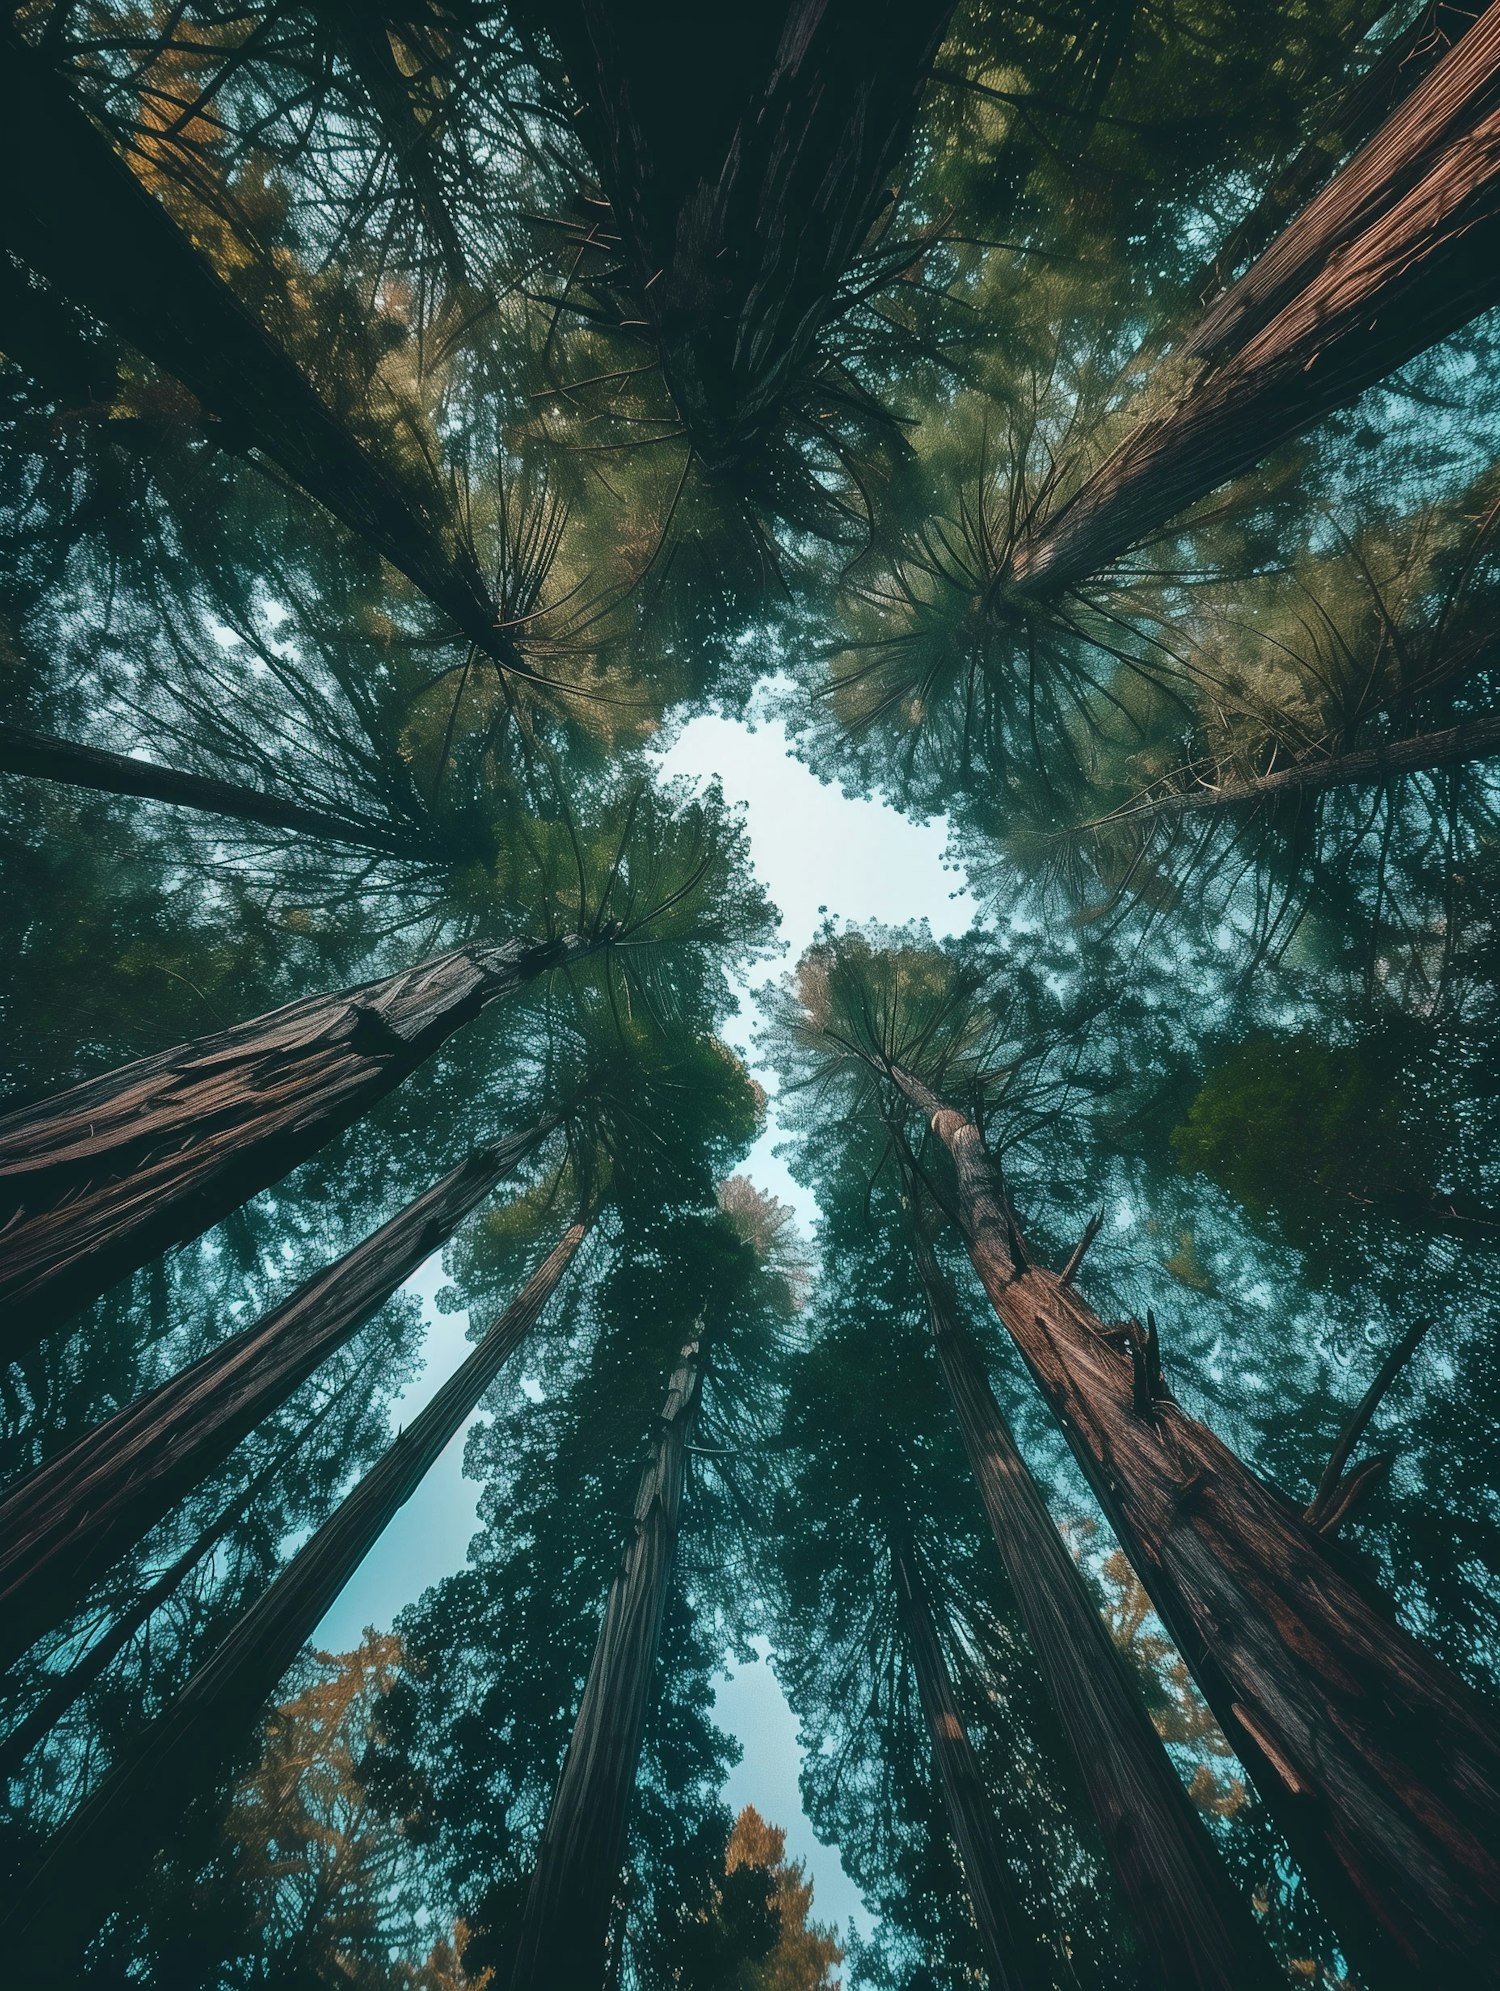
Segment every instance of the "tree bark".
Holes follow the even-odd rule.
[[[259,1491],[277,1477],[298,1452],[304,1449],[347,1391],[348,1384],[333,1394],[288,1445],[271,1457],[247,1487],[237,1488],[221,1511],[194,1537],[184,1550],[122,1609],[110,1625],[65,1672],[54,1676],[36,1703],[0,1744],[0,1781],[19,1774],[25,1759],[50,1733],[193,1570],[242,1519]],[[353,1380],[357,1381],[369,1366],[367,1361]]]
[[[545,1124],[496,1147],[479,1150],[342,1258],[300,1287],[287,1301],[163,1384],[97,1425],[13,1486],[0,1499],[0,1662],[4,1664],[72,1612],[93,1582],[348,1338],[451,1234],[500,1181],[530,1154],[549,1130]]]
[[[414,832],[306,805],[225,780],[177,770],[137,758],[79,744],[0,721],[0,771],[112,794],[137,796],[390,855],[414,859],[424,854],[422,839]]]
[[[547,944],[516,942],[456,949],[385,979],[296,1003],[134,1062],[0,1118],[0,1306],[6,1313],[0,1356],[12,1356],[151,1258],[197,1236],[302,1162],[414,1072],[444,1041],[490,1003],[552,967],[590,953],[599,942],[572,936]]]
[[[1500,1880],[1493,1820],[1500,1814],[1500,1734],[1475,1695],[1380,1610],[1340,1567],[1333,1547],[1306,1526],[1296,1508],[1170,1398],[1154,1360],[1154,1336],[1108,1327],[1052,1273],[1018,1260],[977,1127],[899,1065],[888,1075],[928,1121],[953,1162],[961,1229],[986,1292],[1066,1435],[1082,1470],[1230,1742],[1250,1773],[1369,1984],[1405,1991],[1415,1984],[1492,1983]]]
[[[960,1858],[984,1955],[990,1991],[1025,1991],[1026,1983],[1039,1981],[1027,1973],[1031,1943],[1018,1937],[1014,1901],[1015,1883],[1007,1868],[980,1766],[958,1710],[957,1699],[934,1623],[931,1601],[909,1532],[893,1533],[891,1552],[898,1618],[913,1670],[936,1765],[949,1830]]]
[[[1017,600],[1062,592],[1099,572],[1202,496],[1246,471],[1280,445],[1464,324],[1500,296],[1500,0],[1495,3],[1293,225],[1205,315],[1185,341],[1185,352],[1206,362],[1200,376],[1136,429],[1092,476],[1014,555],[1007,582]]]
[[[938,1358],[952,1400],[964,1445],[1016,1603],[1066,1734],[1155,1983],[1175,1991],[1224,1991],[1224,1987],[1267,1987],[1277,1979],[1270,1956],[1168,1757],[1124,1662],[1025,1464],[991,1389],[978,1345],[960,1318],[929,1243],[913,1221],[912,1236]]]
[[[586,1224],[575,1223],[466,1360],[255,1602],[162,1714],[131,1745],[59,1835],[6,1923],[7,1955],[21,1955],[23,1975],[41,1959],[45,1982],[55,1983],[60,1964],[81,1950],[105,1914],[156,1854],[166,1829],[244,1744],[258,1712],[335,1599],[536,1322],[585,1236]]]
[[[421,492],[378,461],[331,410],[289,355],[242,304],[72,97],[49,65],[8,23],[0,27],[0,242],[40,276],[186,385],[235,446],[257,449],[414,584],[471,642],[502,665],[517,663],[516,645],[497,628],[498,612],[474,558],[456,531],[453,510],[437,483]]]
[[[1383,118],[1415,89],[1484,10],[1484,0],[1431,0],[1414,22],[1385,47],[1360,77],[1341,93],[1300,150],[1275,177],[1188,289],[1196,302],[1206,305],[1229,284],[1238,265],[1261,254],[1285,225],[1325,184],[1349,152],[1363,144]]]
[[[638,298],[677,410],[698,454],[710,471],[734,476],[755,462],[834,305],[840,279],[866,241],[908,142],[926,75],[952,11],[952,1],[782,0],[779,6],[706,16],[700,8],[639,0],[623,6],[588,0],[541,6],[530,0],[520,16],[552,37],[583,106],[579,129],[601,176]]]
[[[1460,720],[1455,726],[1398,740],[1382,741],[1322,758],[1300,761],[1244,781],[1195,788],[1140,800],[1085,826],[1094,829],[1127,823],[1149,824],[1164,818],[1207,812],[1226,812],[1293,794],[1319,794],[1338,787],[1378,784],[1395,777],[1443,769],[1500,756],[1500,713],[1487,713]]]
[[[637,1492],[631,1531],[609,1593],[594,1655],[528,1888],[511,1980],[514,1991],[545,1985],[552,1991],[596,1991],[604,1973],[610,1911],[624,1855],[626,1832],[680,1527],[686,1455],[699,1404],[700,1363],[696,1339],[682,1348]]]

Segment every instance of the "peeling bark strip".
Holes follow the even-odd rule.
[[[511,1980],[514,1991],[546,1986],[556,1991],[596,1991],[604,1976],[609,1917],[625,1849],[626,1830],[679,1534],[686,1454],[699,1407],[700,1357],[696,1339],[682,1348],[637,1492],[630,1535],[609,1592],[597,1644],[529,1885]]]
[[[590,953],[598,943],[573,936],[546,945],[522,942],[457,949],[388,978],[295,1003],[122,1067],[0,1118],[0,1358],[12,1355],[153,1257],[194,1238],[303,1161],[402,1082],[456,1030],[492,1002],[550,968]]]
[[[7,1954],[41,1958],[53,1984],[60,1965],[79,1950],[157,1852],[163,1832],[245,1743],[260,1709],[337,1596],[539,1318],[587,1232],[584,1222],[575,1223],[470,1355],[261,1595],[162,1714],[139,1736],[62,1831],[1,1930]]]
[[[949,1828],[960,1858],[985,1959],[989,1991],[1021,1991],[1041,1978],[1028,1973],[1032,1942],[1017,1937],[1014,1910],[1015,1883],[1006,1864],[979,1762],[958,1710],[956,1694],[936,1630],[931,1601],[909,1533],[899,1532],[892,1539],[891,1552],[898,1618],[911,1662],[932,1747]]]
[[[1342,786],[1375,785],[1399,776],[1437,770],[1500,756],[1500,713],[1488,713],[1461,720],[1455,726],[1401,739],[1379,742],[1322,758],[1297,762],[1245,781],[1196,788],[1133,802],[1086,827],[1096,829],[1133,821],[1146,825],[1158,819],[1200,812],[1226,811],[1292,794],[1318,794]]]
[[[1009,580],[1018,597],[1066,590],[1098,572],[1205,494],[1241,474],[1292,437],[1469,320],[1500,296],[1500,0],[1496,1],[1281,239],[1213,306],[1185,343],[1190,355],[1229,355],[1138,428],[1015,556]]]
[[[8,24],[0,28],[0,242],[48,282],[186,385],[223,428],[226,442],[260,451],[415,585],[479,648],[502,664],[517,662],[515,646],[497,630],[497,612],[474,558],[455,530],[451,507],[436,481],[420,491],[378,461],[328,407],[302,371],[233,293],[72,97],[49,65]]]
[[[0,1664],[5,1664],[76,1607],[91,1584],[349,1337],[451,1235],[456,1227],[546,1136],[545,1124],[496,1147],[479,1150],[342,1258],[299,1288],[287,1301],[177,1375],[97,1425],[0,1497]]]
[[[1494,1983],[1494,1930],[1500,1923],[1500,1737],[1477,1698],[1438,1660],[1380,1613],[1286,1499],[1255,1476],[1212,1432],[1160,1395],[1143,1415],[1134,1408],[1133,1366],[1122,1340],[1049,1271],[1015,1268],[978,1129],[908,1072],[896,1066],[890,1076],[929,1123],[953,1160],[961,1224],[976,1272],[1061,1426],[1086,1477],[1227,1737],[1253,1777],[1368,1983],[1400,1991],[1422,1984]]]
[[[977,1342],[960,1319],[927,1239],[912,1225],[913,1246],[926,1295],[936,1352],[951,1397],[968,1459],[1019,1611],[1069,1742],[1155,1983],[1179,1991],[1225,1991],[1225,1987],[1269,1987],[1277,1978],[1270,1956],[1162,1745],[1135,1684],[1015,1444],[992,1391]]]
[[[0,771],[111,794],[136,796],[362,848],[382,854],[414,858],[422,855],[423,843],[418,833],[305,805],[230,782],[71,742],[0,722]]]

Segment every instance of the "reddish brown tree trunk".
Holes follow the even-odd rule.
[[[6,1313],[0,1355],[12,1355],[151,1258],[199,1235],[303,1161],[417,1069],[451,1034],[493,1001],[553,966],[589,952],[594,944],[574,936],[543,945],[520,942],[457,949],[377,982],[307,999],[124,1066],[0,1118],[0,1306]]]
[[[535,1323],[582,1241],[587,1227],[576,1222],[462,1365],[251,1607],[244,1611],[226,1638],[166,1709],[140,1736],[65,1827],[4,1925],[7,1956],[22,1958],[23,1981],[58,1982],[58,1974],[154,1855],[171,1823],[246,1742],[258,1712],[337,1596]]]
[[[1294,1507],[1165,1393],[1150,1337],[1104,1325],[1059,1277],[1018,1259],[977,1127],[898,1066],[891,1078],[928,1121],[953,1162],[962,1231],[985,1290],[1064,1431],[1082,1470],[1230,1742],[1247,1767],[1369,1983],[1402,1991],[1413,1985],[1492,1982],[1500,1883],[1494,1820],[1500,1813],[1500,1734],[1478,1700],[1450,1671],[1381,1613]]]
[[[1124,1898],[1140,1936],[1154,1984],[1197,1991],[1269,1985],[1276,1979],[1271,1959],[1161,1743],[1123,1660],[1011,1436],[988,1380],[978,1345],[961,1320],[927,1239],[913,1223],[913,1242],[936,1348],[965,1448],[1017,1606],[1072,1749]]]
[[[77,1606],[90,1585],[350,1336],[430,1256],[501,1179],[523,1161],[548,1131],[541,1126],[495,1148],[478,1151],[331,1267],[304,1284],[287,1301],[182,1372],[95,1427],[8,1490],[0,1502],[0,1661],[6,1663]]]
[[[959,1713],[956,1694],[937,1633],[929,1594],[909,1533],[897,1531],[890,1544],[899,1623],[911,1662],[933,1751],[949,1829],[960,1858],[985,1959],[990,1991],[1026,1991],[1031,1942],[1017,1938],[1014,1900],[1015,1884],[1005,1861],[979,1762]]]
[[[112,794],[137,796],[390,855],[414,858],[423,855],[423,839],[415,832],[309,806],[226,781],[79,744],[0,722],[0,771]]]
[[[0,174],[7,196],[0,208],[0,242],[53,286],[184,383],[236,444],[260,451],[400,572],[448,616],[466,638],[502,664],[516,662],[515,646],[497,627],[497,612],[476,562],[455,531],[454,511],[436,482],[420,493],[377,460],[332,412],[292,359],[245,308],[70,95],[51,68],[7,23],[0,30]]]
[[[1206,314],[1185,342],[1185,351],[1214,365],[1132,433],[1079,491],[1015,551],[1008,580],[1018,598],[1057,593],[1097,573],[1204,495],[1246,471],[1281,444],[1462,325],[1500,296],[1500,0],[1493,5],[1294,224]]]
[[[515,1991],[546,1985],[550,1991],[596,1991],[604,1975],[610,1913],[624,1855],[626,1831],[679,1533],[687,1448],[697,1416],[700,1380],[698,1342],[685,1345],[671,1379],[651,1452],[639,1482],[630,1535],[609,1592],[601,1628],[529,1887],[510,1981]]]

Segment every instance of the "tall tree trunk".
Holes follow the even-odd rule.
[[[574,0],[543,6],[527,0],[520,18],[553,38],[582,103],[579,130],[601,175],[632,278],[673,398],[697,453],[712,471],[735,475],[754,462],[834,305],[840,279],[861,248],[888,194],[914,123],[923,83],[952,11],[952,0],[781,0],[779,5],[706,15],[701,8],[652,0]]]
[[[629,1538],[608,1595],[600,1632],[528,1890],[510,1983],[518,1991],[546,1985],[550,1991],[596,1991],[604,1975],[610,1910],[624,1856],[626,1831],[678,1540],[687,1450],[699,1405],[700,1366],[697,1340],[682,1348],[637,1493]]]
[[[1257,1477],[1212,1432],[1180,1410],[1161,1379],[1154,1335],[1104,1325],[1059,1277],[1030,1263],[1000,1199],[977,1127],[898,1065],[888,1075],[928,1121],[954,1164],[960,1223],[976,1272],[1065,1434],[1086,1477],[1227,1737],[1252,1776],[1369,1983],[1405,1991],[1412,1985],[1491,1982],[1500,1879],[1494,1820],[1500,1813],[1500,1734],[1473,1693],[1376,1607],[1293,1505]]]
[[[1008,1871],[978,1759],[959,1713],[956,1694],[937,1633],[931,1601],[909,1530],[903,1526],[892,1533],[891,1554],[898,1618],[913,1670],[936,1765],[949,1830],[961,1861],[984,1956],[990,1991],[1022,1991],[1040,1978],[1029,1976],[1032,1941],[1018,1936],[1014,1898],[1016,1883]]]
[[[254,1603],[161,1715],[138,1737],[62,1831],[6,1924],[8,1956],[22,1956],[22,1981],[58,1982],[58,1969],[82,1948],[110,1907],[149,1864],[174,1819],[244,1745],[258,1713],[295,1657],[404,1502],[410,1497],[538,1318],[586,1234],[586,1225],[575,1223],[471,1354]],[[40,1980],[25,1975],[38,1958],[44,1967]]]
[[[138,796],[382,853],[416,859],[424,853],[423,841],[417,833],[256,791],[236,783],[171,768],[0,722],[0,771],[113,794]]]
[[[1294,224],[1206,314],[1186,340],[1184,351],[1205,361],[1205,371],[1130,434],[1083,487],[1016,549],[1008,578],[1015,597],[1058,593],[1100,571],[1199,498],[1247,470],[1280,445],[1473,317],[1500,296],[1500,0],[1496,2]]]
[[[1459,720],[1454,726],[1400,739],[1378,742],[1321,758],[1306,759],[1247,780],[1166,793],[1133,802],[1083,827],[1095,829],[1130,823],[1147,827],[1163,819],[1206,812],[1228,813],[1242,807],[1274,801],[1284,795],[1316,795],[1341,786],[1376,785],[1398,776],[1434,771],[1500,756],[1500,713],[1487,713]]]
[[[503,665],[517,662],[516,646],[497,627],[498,613],[474,557],[456,532],[453,508],[436,482],[421,492],[377,460],[329,408],[298,366],[242,304],[72,97],[49,65],[7,22],[0,29],[0,242],[53,286],[185,384],[237,445],[257,449],[403,574],[474,644]]]
[[[1299,151],[1276,176],[1188,288],[1190,296],[1205,305],[1229,283],[1240,264],[1261,254],[1285,225],[1333,175],[1344,156],[1367,140],[1381,120],[1416,88],[1483,11],[1485,0],[1431,0],[1414,22],[1388,44],[1353,83],[1340,94]]]
[[[288,1300],[177,1375],[109,1417],[6,1491],[0,1508],[0,1665],[74,1610],[91,1584],[363,1324],[548,1132],[545,1124],[498,1146],[479,1150],[333,1265],[302,1285]]]
[[[236,1488],[220,1511],[199,1531],[177,1557],[121,1609],[107,1629],[64,1672],[54,1675],[38,1700],[0,1744],[0,1782],[20,1774],[25,1758],[37,1747],[209,1553],[244,1518],[259,1491],[279,1477],[290,1461],[302,1452],[351,1387],[356,1387],[372,1365],[368,1357],[355,1376],[334,1392],[290,1442],[267,1461],[248,1486]]]
[[[912,1239],[939,1362],[952,1400],[964,1445],[1017,1606],[1070,1743],[1120,1888],[1140,1935],[1152,1982],[1175,1991],[1224,1991],[1224,1987],[1268,1986],[1276,1979],[1271,1960],[1161,1742],[1129,1672],[1017,1448],[993,1394],[978,1346],[962,1320],[913,1208]]]
[[[151,1258],[201,1234],[310,1156],[409,1076],[458,1029],[492,1003],[555,965],[580,958],[601,942],[571,936],[545,944],[518,942],[455,949],[395,975],[328,995],[317,995],[127,1065],[0,1117],[0,1357],[12,1356]]]

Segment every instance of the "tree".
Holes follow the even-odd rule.
[[[57,1935],[50,1923],[50,1903],[63,1895],[72,1903],[72,1945],[81,1949],[113,1899],[155,1851],[166,1826],[189,1796],[241,1745],[249,1722],[399,1507],[413,1491],[535,1323],[579,1247],[587,1227],[576,1222],[470,1356],[250,1608],[164,1713],[140,1735],[64,1829],[31,1882],[12,1931],[33,1975],[51,1970],[57,1958]]]
[[[72,1608],[95,1579],[369,1318],[374,1311],[533,1150],[549,1130],[545,1126],[473,1155],[341,1259],[298,1289],[286,1302],[156,1389],[93,1428],[6,1492],[3,1501],[6,1541],[2,1580],[8,1613],[4,1652],[13,1657]]]

